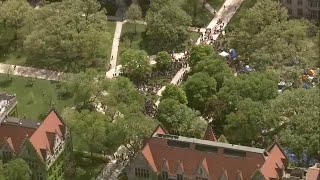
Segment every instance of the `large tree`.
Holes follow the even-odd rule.
[[[190,58],[189,61],[189,65],[192,67],[196,66],[199,62],[205,59],[214,57],[215,56],[214,53],[212,46],[204,44],[204,45],[193,46],[191,50]]]
[[[80,109],[86,108],[87,109],[92,109],[93,105],[97,101],[101,94],[101,91],[103,91],[102,86],[102,82],[104,81],[97,71],[93,69],[89,69],[85,72],[82,72],[78,74],[76,74],[70,77],[65,85],[64,84],[63,90],[65,90],[64,94],[65,93],[71,93],[72,96],[73,94],[73,98],[77,108]]]
[[[319,141],[320,137],[319,130],[320,125],[319,118],[320,101],[319,90],[316,88],[310,90],[300,89],[295,89],[290,91],[286,91],[275,99],[271,101],[270,105],[265,111],[265,117],[267,122],[265,129],[270,130],[270,135],[277,134],[282,145],[287,148],[293,150],[301,161],[304,153],[308,156],[307,160],[310,160],[310,157],[319,157],[318,150],[319,152],[320,146]],[[309,162],[304,162],[304,165],[308,165]]]
[[[4,172],[2,160],[0,160],[0,180],[5,180],[5,172]]]
[[[184,47],[185,42],[190,39],[190,35],[187,29],[191,23],[191,19],[174,1],[170,0],[168,1],[156,0],[151,2],[151,6],[146,15],[147,29],[146,34],[148,39],[155,51],[159,51],[164,50],[170,52],[179,50]]]
[[[14,34],[14,40],[18,40],[18,31],[23,27],[27,25],[31,18],[32,12],[32,8],[28,3],[27,1],[23,0],[7,0],[3,2],[3,3],[0,7],[0,12],[1,16],[0,17],[0,21],[2,21],[5,28],[10,28]]]
[[[231,143],[235,143],[248,146],[253,146],[251,145],[260,146],[257,144],[261,143],[262,139],[263,109],[263,104],[260,102],[255,102],[248,98],[247,98],[237,104],[236,110],[227,115],[226,120],[227,124],[224,128],[225,133]]]
[[[219,90],[221,88],[224,81],[224,80],[233,76],[232,70],[224,60],[219,58],[208,57],[198,62],[198,63],[192,70],[192,72],[196,73],[199,72],[204,72],[208,73],[211,77],[214,77],[217,83],[217,90]]]
[[[18,158],[10,161],[8,163],[4,164],[4,172],[6,179],[7,180],[30,180],[31,178],[31,171],[27,163],[22,159]]]
[[[163,92],[161,98],[161,100],[170,98],[178,101],[182,104],[187,104],[187,99],[186,94],[182,88],[172,84],[168,84],[170,85],[167,85],[165,90]]]
[[[149,73],[151,72],[151,68],[150,61],[145,51],[141,50],[128,49],[121,54],[121,60],[123,73],[127,76],[134,80],[140,80],[144,77]]]
[[[156,115],[156,118],[168,129],[170,133],[185,136],[191,137],[202,138],[203,132],[205,131],[206,125],[207,124],[204,120],[199,117],[200,116],[199,112],[196,111],[190,108],[183,104],[181,104],[177,101],[172,99],[164,99],[159,105],[158,111]]]
[[[127,18],[132,21],[134,22],[135,28],[135,33],[137,33],[136,29],[138,28],[136,28],[137,24],[137,21],[142,20],[142,13],[141,9],[139,5],[135,3],[132,3],[128,9],[127,14]]]
[[[160,53],[159,51],[155,59],[156,63],[156,67],[158,70],[167,71],[165,70],[169,70],[167,69],[171,67],[173,61],[172,60],[172,56],[171,58],[170,54],[165,51],[161,51]]]
[[[114,121],[108,128],[107,131],[106,140],[106,144],[109,145],[116,146],[123,145],[128,148],[129,151],[135,154],[136,153],[140,150],[143,144],[143,140],[146,138],[150,137],[152,132],[156,126],[156,122],[148,117],[140,113],[130,113],[116,119]]]
[[[204,73],[200,72],[201,73],[196,73],[189,77],[188,78],[184,86],[188,101],[188,106],[195,109],[201,111],[199,112],[203,112],[205,105],[209,98],[213,97],[216,93],[216,84],[217,86],[216,80],[212,77],[210,77],[208,73]]]
[[[103,145],[105,141],[105,135],[107,127],[111,120],[109,117],[99,112],[84,110],[79,112],[74,110],[66,109],[63,115],[65,119],[73,134],[80,143],[75,143],[80,145],[78,147],[74,147],[78,150],[85,151],[89,151],[91,155],[91,158],[93,158],[93,152],[100,152],[104,149]]]
[[[244,74],[240,75],[240,76],[227,79],[224,83],[223,86],[218,93],[218,96],[234,105],[241,100],[246,98],[250,98],[254,101],[266,101],[276,97],[278,93],[277,90],[277,84],[279,80],[274,74],[266,73],[262,73],[254,72],[256,73]]]
[[[74,71],[78,72],[79,70],[87,67],[94,66],[103,59],[107,59],[108,50],[111,43],[111,36],[108,31],[108,25],[105,19],[104,11],[99,11],[96,0],[90,0],[90,2],[82,0],[66,0],[64,1],[50,4],[38,10],[36,24],[33,32],[29,35],[24,43],[24,49],[30,58],[44,58],[48,59],[47,66],[55,65],[54,62],[61,61],[64,66],[59,66],[59,71],[64,70]]]

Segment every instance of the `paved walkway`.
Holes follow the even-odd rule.
[[[112,68],[116,67],[117,63],[117,59],[118,53],[119,45],[121,34],[122,28],[123,26],[123,22],[121,22],[117,21],[116,23],[116,27],[115,31],[114,36],[112,47],[111,57],[110,62]]]
[[[121,161],[118,159],[113,157],[120,156],[122,155],[120,154],[127,154],[127,148],[123,146],[120,146],[114,154],[113,156],[109,156],[110,161],[105,167],[102,171],[100,175],[95,179],[98,180],[116,180],[117,178],[125,167],[128,162],[127,158],[125,161]]]
[[[40,79],[58,81],[63,81],[66,75],[65,73],[61,72],[54,71],[42,69],[40,69],[29,67],[15,65],[5,64],[0,63],[0,73],[2,74],[6,74],[10,73],[10,74],[18,76],[35,78]]]
[[[204,27],[200,29],[201,32],[205,32],[206,28],[209,28],[211,29],[218,25],[217,24],[218,20],[221,19],[224,24],[223,29],[224,29],[241,4],[244,0],[226,0],[224,4],[217,13],[216,15],[208,25],[205,29]],[[183,68],[179,70],[170,83],[173,84],[177,85],[180,83],[180,79],[182,79],[184,74],[190,70],[189,66],[188,68]],[[205,6],[211,13],[215,10],[207,3],[206,2]],[[158,96],[161,96],[162,92],[164,91],[166,87],[164,85],[157,93]],[[182,53],[178,54],[174,54],[175,58],[181,58],[185,55]],[[200,37],[199,37],[196,43],[196,45],[200,45]],[[213,37],[215,41],[217,39],[219,35],[217,34]],[[159,106],[160,101],[160,97],[155,104]]]

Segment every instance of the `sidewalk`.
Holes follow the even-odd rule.
[[[225,2],[216,15],[208,25],[209,26],[206,27],[211,29],[218,25],[217,24],[218,20],[221,19],[224,24],[223,29],[224,29],[239,7],[244,0],[226,0]],[[171,84],[178,84],[180,79],[182,79],[185,72],[190,70],[190,68],[181,68],[174,77],[171,82]],[[205,6],[211,13],[215,10],[207,3],[206,2]],[[176,58],[180,58],[184,57],[184,56],[184,53],[174,54],[175,59]],[[162,92],[166,89],[164,85],[157,93],[158,96],[161,96]],[[198,45],[200,44],[200,36],[195,44]],[[213,37],[215,41],[217,39],[219,35],[217,34]],[[159,106],[160,101],[160,97],[155,104]],[[205,32],[206,28],[201,28],[200,30],[201,32]]]
[[[66,74],[62,72],[52,71],[50,70],[40,69],[29,67],[15,65],[5,64],[0,63],[0,73],[2,74],[6,74],[10,73],[13,75],[25,77],[28,77],[40,79],[58,81],[64,81]]]
[[[121,156],[121,154],[127,154],[127,150],[124,146],[120,146],[111,158],[110,162],[108,163],[102,171],[100,175],[95,179],[98,180],[113,180],[117,179],[117,178],[122,171],[125,167],[128,162],[128,160],[122,161],[117,160],[119,159],[113,158],[113,157],[117,156]]]

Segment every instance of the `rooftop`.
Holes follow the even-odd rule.
[[[16,98],[16,96],[15,95],[11,95],[3,92],[0,92],[0,124],[4,118],[5,117],[9,114],[12,109],[16,104],[17,103]]]
[[[179,141],[191,143],[206,145],[219,148],[223,148],[237,150],[248,152],[259,153],[263,153],[266,151],[263,149],[256,148],[244,146],[231,144],[218,142],[214,141],[205,140],[199,139],[191,138],[180,136],[165,134],[154,134],[154,137],[169,139]]]

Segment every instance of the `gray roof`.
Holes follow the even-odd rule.
[[[17,103],[16,98],[16,96],[15,95],[11,95],[6,93],[0,92],[0,124],[4,117],[5,117],[9,114],[12,109],[16,104]]]
[[[20,126],[29,128],[33,128],[37,129],[40,125],[41,123],[37,121],[27,119],[23,119],[12,117],[7,117],[3,119],[3,124],[8,124]]]
[[[184,136],[167,135],[159,137],[156,133],[154,136],[155,137],[168,139],[185,142],[198,144],[211,146],[219,148],[224,148],[238,150],[247,152],[260,153],[264,153],[265,151],[264,149],[256,148],[245,146],[231,144],[227,143],[217,142],[205,140],[193,138],[183,137]]]

